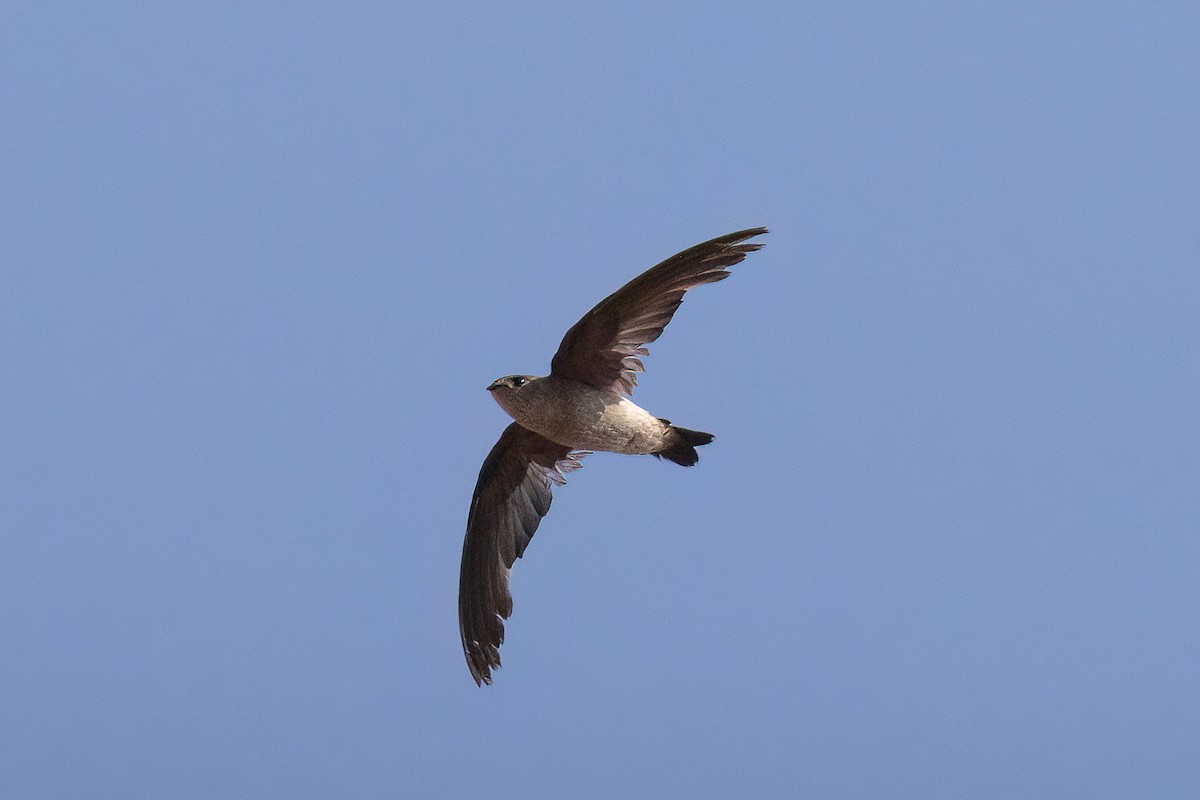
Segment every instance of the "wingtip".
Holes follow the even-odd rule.
[[[741,262],[747,255],[761,249],[765,243],[759,242],[745,242],[751,238],[768,233],[768,229],[764,227],[757,227],[724,235],[698,246],[692,250],[707,249],[717,258],[724,259],[723,267],[729,267]]]
[[[491,686],[493,682],[492,669],[499,667],[499,664],[492,665],[487,663],[476,663],[473,661],[468,661],[468,667],[472,678],[478,687],[482,688],[485,685]]]
[[[692,249],[709,248],[715,247],[725,252],[735,252],[743,255],[760,250],[765,244],[761,242],[755,242],[743,243],[749,239],[769,233],[767,227],[757,227],[730,233],[705,242]]]
[[[769,229],[765,227],[756,227],[731,233],[721,238],[731,244],[743,241],[744,240],[769,233]],[[761,247],[761,243],[755,246]]]

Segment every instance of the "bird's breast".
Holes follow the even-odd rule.
[[[634,454],[645,454],[660,450],[665,445],[666,425],[627,398],[571,380],[549,377],[522,389],[518,394],[522,399],[509,412],[520,424],[556,442],[577,449]]]

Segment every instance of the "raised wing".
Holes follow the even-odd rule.
[[[551,484],[565,484],[565,474],[580,467],[579,458],[586,454],[555,443],[513,422],[508,426],[483,463],[471,502],[460,570],[459,609],[460,634],[468,666],[477,684],[491,684],[491,670],[500,666],[499,648],[504,638],[503,620],[511,616],[512,606],[508,577],[515,559],[521,556],[551,504]]]
[[[552,361],[551,374],[574,379],[608,391],[630,394],[645,367],[639,357],[648,355],[645,344],[655,341],[672,318],[686,291],[696,286],[721,280],[729,275],[727,268],[741,262],[747,254],[762,248],[761,243],[738,244],[749,238],[767,233],[767,228],[753,228],[716,238],[674,255],[631,281],[595,306],[568,331]]]

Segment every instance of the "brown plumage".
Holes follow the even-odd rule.
[[[490,669],[500,665],[498,648],[503,640],[503,619],[512,613],[512,601],[508,586],[508,572],[517,557],[521,556],[551,503],[551,484],[565,484],[564,474],[580,467],[577,455],[571,455],[567,447],[555,444],[513,422],[508,426],[485,460],[481,469],[470,507],[460,575],[459,610],[460,630],[469,667],[477,682],[490,682]]]
[[[746,255],[761,248],[762,244],[738,244],[743,240],[767,233],[766,228],[755,228],[725,235],[697,245],[667,259],[631,281],[595,306],[566,333],[551,363],[552,374],[572,378],[604,390],[630,394],[637,382],[637,373],[645,370],[639,357],[649,355],[644,345],[657,340],[681,303],[686,291],[697,286],[722,280],[729,276],[727,268],[741,262]]]
[[[729,268],[763,245],[743,241],[767,232],[765,228],[754,228],[719,237],[681,252],[643,273],[595,306],[567,332],[552,360],[550,376],[507,376],[492,383],[487,389],[515,422],[506,429],[481,467],[469,513],[460,574],[459,609],[460,633],[468,666],[477,684],[491,683],[491,671],[500,666],[499,650],[513,605],[508,586],[508,571],[525,549],[551,504],[551,485],[565,483],[565,474],[581,466],[579,459],[591,451],[655,455],[689,467],[699,460],[695,448],[712,442],[712,435],[675,426],[650,414],[628,399],[648,352],[644,345],[657,340],[679,306],[687,289],[726,278]]]

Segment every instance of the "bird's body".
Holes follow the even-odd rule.
[[[730,274],[727,270],[762,245],[740,243],[767,230],[758,228],[729,234],[692,247],[651,268],[596,305],[567,332],[552,360],[549,376],[513,375],[498,379],[486,388],[515,422],[509,425],[483,463],[471,503],[460,571],[459,617],[462,642],[470,672],[477,683],[491,683],[491,670],[500,665],[499,649],[504,637],[503,622],[513,611],[508,586],[508,571],[527,546],[551,504],[551,484],[565,484],[565,474],[579,468],[581,457],[595,451],[654,456],[688,467],[698,462],[696,447],[711,443],[712,435],[675,426],[639,407],[628,398],[643,367],[640,358],[649,354],[644,345],[657,339],[679,306],[687,289],[721,280]]]
[[[676,441],[670,424],[654,416],[621,394],[602,390],[572,379],[550,375],[545,377],[513,376],[494,382],[489,388],[498,404],[518,423],[554,442],[575,450],[600,451],[636,455],[652,454],[669,448]],[[520,386],[512,386],[516,378],[524,379]]]

